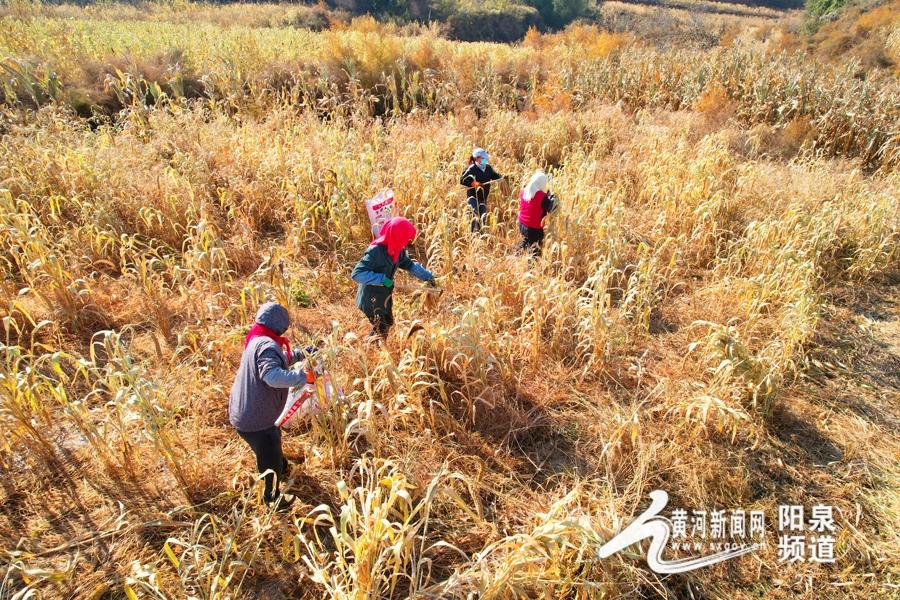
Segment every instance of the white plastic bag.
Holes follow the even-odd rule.
[[[314,384],[307,383],[300,386],[296,386],[290,390],[283,411],[275,422],[276,427],[293,426],[316,413],[320,410],[316,393],[316,389]]]
[[[377,237],[383,224],[393,217],[394,195],[392,189],[384,189],[372,198],[368,199],[365,203],[367,212],[370,222],[373,236]]]
[[[340,391],[335,389],[329,373],[318,373],[307,371],[307,383],[291,388],[284,408],[281,414],[275,422],[276,426],[289,428],[297,425],[305,420],[316,416],[340,395]]]

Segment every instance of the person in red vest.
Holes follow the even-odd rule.
[[[523,238],[522,242],[518,245],[519,250],[529,252],[533,258],[540,256],[545,233],[543,226],[543,219],[557,208],[558,202],[555,196],[547,191],[548,179],[543,171],[537,170],[520,194],[519,213],[519,228]]]

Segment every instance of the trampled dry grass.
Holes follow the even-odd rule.
[[[86,83],[81,58],[92,54],[101,65],[127,39],[136,59],[180,49],[194,76],[208,75],[199,100],[152,90],[120,68],[118,112],[92,119],[74,116],[67,94],[29,100],[10,82],[0,128],[0,235],[4,336],[0,389],[3,571],[0,598],[33,592],[45,598],[342,598],[889,597],[897,586],[900,391],[898,347],[898,197],[895,82],[885,73],[863,83],[820,74],[800,56],[772,58],[763,43],[741,55],[725,50],[680,50],[670,57],[631,41],[619,45],[586,28],[514,48],[388,36],[379,50],[361,32],[296,33],[323,55],[318,67],[275,92],[257,74],[283,60],[265,31],[223,32],[220,42],[258,49],[223,67],[203,45],[217,30],[131,22],[103,27],[41,18],[3,21],[47,44],[34,50],[0,37],[17,64],[54,64],[66,94]],[[289,483],[301,500],[290,517],[268,513],[257,501],[249,452],[227,423],[226,405],[244,334],[257,305],[268,298],[290,305],[297,343],[318,339],[348,397],[309,425],[285,435],[288,458],[301,462]],[[675,577],[655,575],[637,550],[599,561],[595,550],[647,506],[649,490],[667,489],[672,507],[764,509],[773,527],[779,504],[834,504],[839,528],[835,565],[779,562],[775,530],[755,555]],[[398,325],[385,349],[368,347],[348,272],[370,239],[362,200],[388,184],[421,232],[411,252],[438,273],[444,292],[437,301],[397,293]],[[472,145],[489,147],[496,167],[518,185],[537,167],[548,168],[563,207],[550,224],[545,258],[533,265],[514,254],[516,190],[492,195],[493,212],[485,237],[470,236],[458,176]],[[398,59],[428,79],[392,90],[381,69]],[[852,99],[859,85],[879,101],[853,116],[824,97]],[[889,132],[866,147],[852,137],[875,126]],[[786,118],[776,107],[798,97],[808,103]],[[534,59],[545,61],[539,85],[526,82]],[[492,56],[475,73],[460,68],[475,56]]]

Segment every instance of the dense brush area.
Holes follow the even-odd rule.
[[[517,46],[449,42],[427,28],[403,30],[364,19],[326,31],[126,17],[131,8],[7,11],[0,19],[0,311],[3,321],[0,379],[0,598],[778,598],[881,598],[896,593],[900,560],[900,152],[897,72],[832,57],[826,62],[783,41],[793,35],[753,19],[714,47],[661,48],[633,33],[582,26],[549,36],[532,32]],[[227,422],[227,397],[253,313],[268,298],[290,306],[295,344],[317,341],[347,398],[285,438],[288,457],[303,464],[289,485],[302,501],[286,516],[260,505],[249,452]],[[600,561],[595,550],[645,508],[653,489],[668,490],[673,507],[764,509],[773,520],[778,504],[834,504],[839,527],[835,565],[778,562],[774,533],[755,555],[683,575],[656,576],[637,549]],[[435,271],[445,292],[438,298],[396,293],[398,325],[383,348],[366,344],[349,271],[371,239],[362,201],[388,185],[420,233],[410,253]],[[551,221],[544,257],[533,264],[514,253],[518,186],[537,168],[548,168],[562,209]],[[492,216],[482,236],[471,235],[458,178],[474,145],[486,146],[509,183],[491,193]],[[879,36],[895,40],[898,23],[878,16]]]

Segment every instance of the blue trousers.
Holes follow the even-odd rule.
[[[486,199],[477,199],[474,197],[468,197],[467,202],[473,214],[471,228],[472,232],[479,232],[484,223],[487,209]]]

